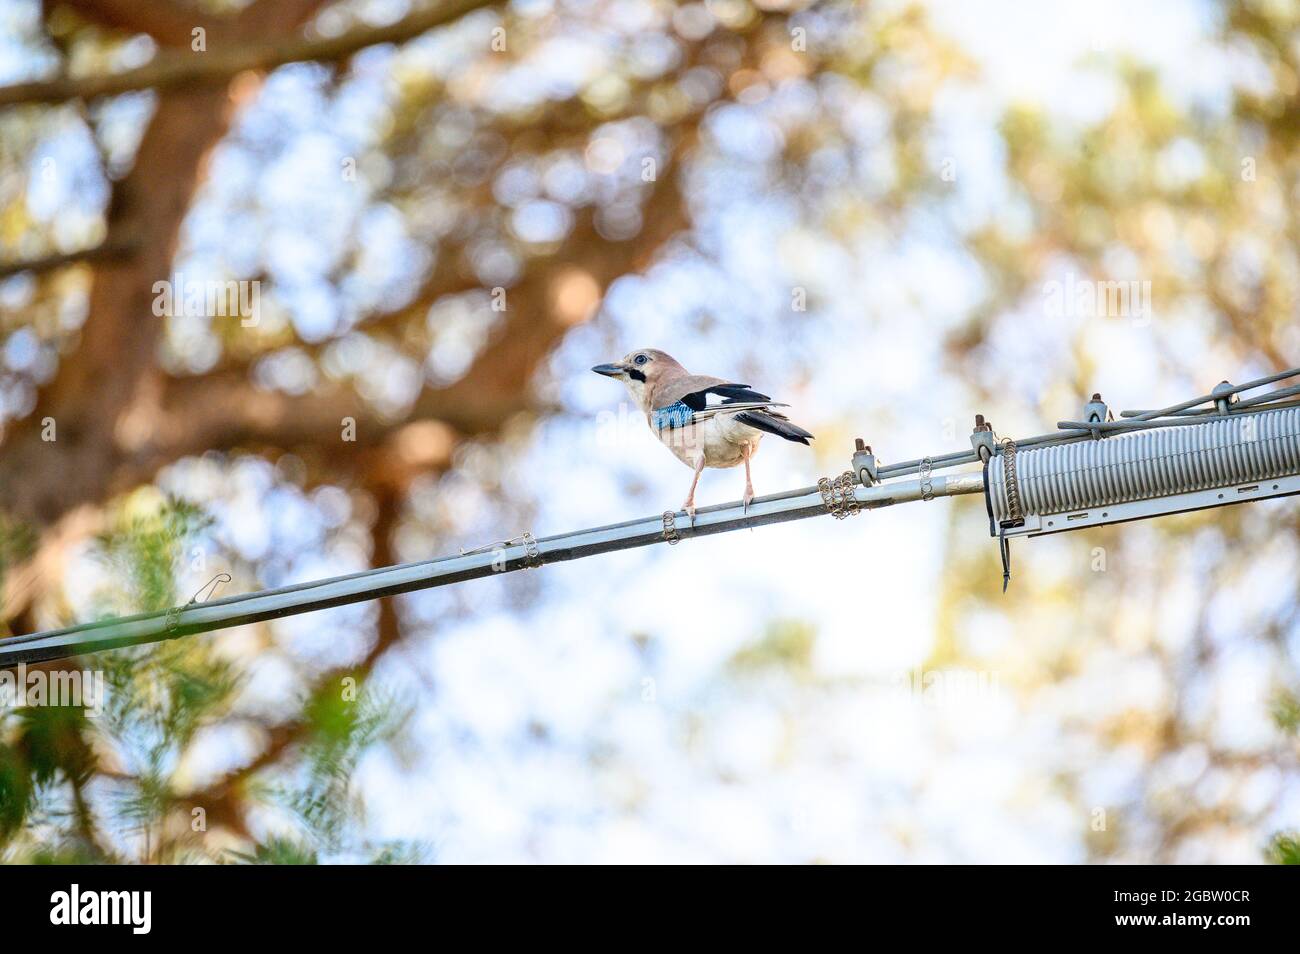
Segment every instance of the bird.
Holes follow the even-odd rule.
[[[633,401],[640,407],[657,438],[695,473],[683,508],[693,522],[696,511],[694,498],[702,472],[706,467],[731,468],[744,462],[746,483],[742,504],[746,514],[754,497],[750,461],[765,433],[808,446],[815,437],[774,409],[788,407],[746,385],[721,378],[692,374],[665,351],[648,348],[631,352],[620,361],[593,366],[593,372],[622,381]]]

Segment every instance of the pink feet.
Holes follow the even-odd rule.
[[[746,479],[745,493],[742,499],[743,506],[743,510],[747,515],[750,504],[755,496],[752,484],[750,461],[753,450],[748,444],[743,449],[743,451]]]

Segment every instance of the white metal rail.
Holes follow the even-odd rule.
[[[142,644],[470,580],[491,575],[620,550],[807,518],[828,513],[828,504],[823,492],[816,487],[754,499],[746,512],[739,503],[699,509],[693,523],[681,512],[537,539],[529,535],[462,555],[377,569],[309,583],[193,603],[161,613],[143,614],[0,640],[0,666],[49,660],[91,651]],[[935,496],[982,493],[983,477],[977,473],[852,488],[851,499],[864,510]],[[853,507],[853,503],[837,498],[829,509]]]

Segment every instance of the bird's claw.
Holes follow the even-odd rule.
[[[688,516],[691,526],[694,527],[695,522],[696,508],[693,503],[688,501],[687,503],[683,505],[683,510]]]
[[[747,515],[750,505],[755,497],[752,489],[746,492],[742,498],[742,505],[743,513]]]

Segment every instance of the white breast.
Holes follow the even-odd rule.
[[[748,445],[753,455],[762,436],[762,432],[736,421],[733,415],[723,414],[684,428],[666,429],[658,432],[659,439],[685,464],[693,468],[702,452],[706,467],[723,468],[737,466],[744,461],[744,447]]]

